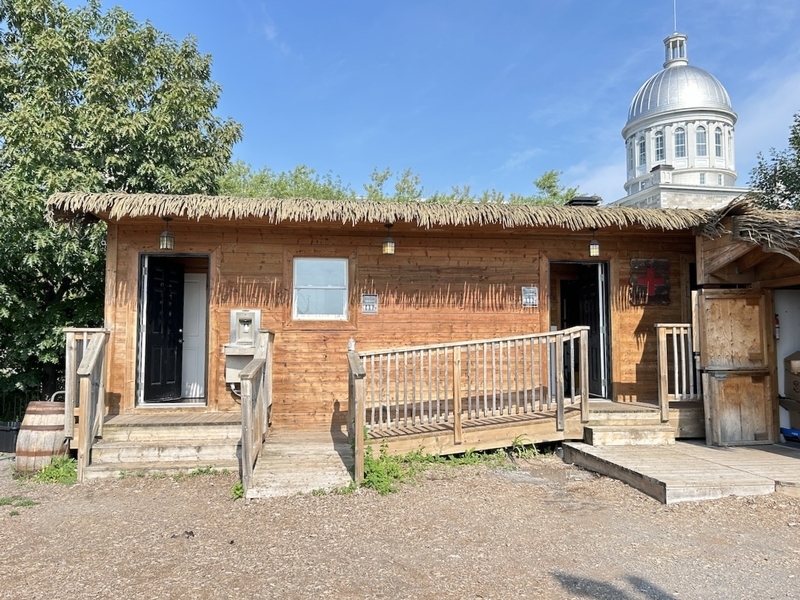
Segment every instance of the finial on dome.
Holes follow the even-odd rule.
[[[664,39],[666,55],[666,59],[664,63],[664,68],[688,65],[687,50],[687,35],[676,32]]]

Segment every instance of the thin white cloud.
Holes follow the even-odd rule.
[[[610,161],[599,165],[589,161],[585,161],[571,166],[566,169],[562,177],[562,183],[569,187],[578,187],[580,195],[599,195],[605,204],[618,200],[624,195],[623,185],[625,181],[624,162],[624,152],[617,156],[612,156]]]
[[[753,88],[752,93],[736,106],[739,116],[736,132],[736,150],[737,166],[740,176],[739,185],[746,185],[750,171],[755,164],[758,151],[767,154],[771,148],[782,149],[788,145],[789,129],[793,121],[793,117],[800,109],[800,65],[792,61],[782,61],[781,68],[764,70],[759,70],[757,77],[758,82]]]
[[[288,55],[292,54],[291,47],[281,39],[280,31],[275,21],[267,10],[266,6],[263,2],[256,7],[249,3],[239,0],[237,4],[239,8],[244,14],[247,20],[248,29],[255,32],[260,36],[264,37],[269,43],[273,47],[283,54]]]
[[[530,148],[520,152],[515,152],[499,167],[494,170],[496,171],[513,171],[530,162],[543,151],[539,148]]]

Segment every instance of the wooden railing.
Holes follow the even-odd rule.
[[[657,336],[658,382],[658,395],[662,422],[669,422],[669,405],[670,401],[693,400],[698,400],[702,399],[701,381],[698,364],[694,356],[695,346],[691,324],[656,324]]]
[[[73,440],[73,444],[77,444],[80,433],[76,425],[76,421],[79,397],[79,384],[77,374],[78,367],[81,363],[91,340],[97,334],[106,333],[104,329],[98,328],[66,328],[64,331],[66,335],[65,374],[65,411],[64,434],[66,438]]]
[[[272,365],[274,334],[272,331],[260,330],[253,360],[240,372],[242,411],[242,436],[241,441],[242,481],[245,493],[245,500],[247,500],[247,491],[251,488],[254,468],[259,456],[260,451],[268,432],[270,411],[272,402]]]
[[[455,445],[463,440],[462,422],[479,424],[498,417],[555,411],[557,431],[564,431],[564,406],[580,403],[583,422],[588,419],[588,327],[574,327],[567,330],[505,338],[380,350],[357,353],[353,348],[349,354],[350,386],[350,428],[356,444],[356,461],[360,458],[358,448],[365,432],[377,431],[389,434],[403,428],[439,424],[452,425]]]
[[[105,361],[108,332],[95,330],[92,334],[89,342],[85,349],[75,374],[77,382],[77,406],[71,402],[65,402],[65,407],[71,407],[77,414],[78,443],[77,448],[77,475],[78,481],[83,481],[84,470],[90,464],[91,449],[96,438],[101,437],[105,408]]]

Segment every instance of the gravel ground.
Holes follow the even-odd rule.
[[[800,590],[800,499],[779,495],[664,506],[617,481],[594,475],[549,456],[537,457],[507,468],[439,467],[421,476],[418,482],[384,498],[364,489],[350,495],[296,496],[250,503],[230,499],[236,476],[225,474],[178,478],[134,477],[67,487],[11,479],[11,460],[0,455],[0,498],[16,497],[36,501],[35,506],[0,506],[0,598],[147,598],[454,598],[619,599],[795,598]]]

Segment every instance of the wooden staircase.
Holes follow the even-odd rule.
[[[654,405],[642,403],[618,403],[601,401],[590,403],[589,420],[584,427],[584,442],[592,446],[653,445],[670,445],[675,443],[675,429],[668,423],[662,423],[659,408]]]
[[[102,437],[93,444],[91,451],[91,460],[84,473],[85,479],[94,479],[116,477],[126,473],[169,473],[188,472],[200,468],[226,469],[233,472],[239,472],[239,462],[241,431],[241,419],[239,413],[201,413],[194,415],[179,414],[169,415],[118,415],[107,417],[103,425]]]

